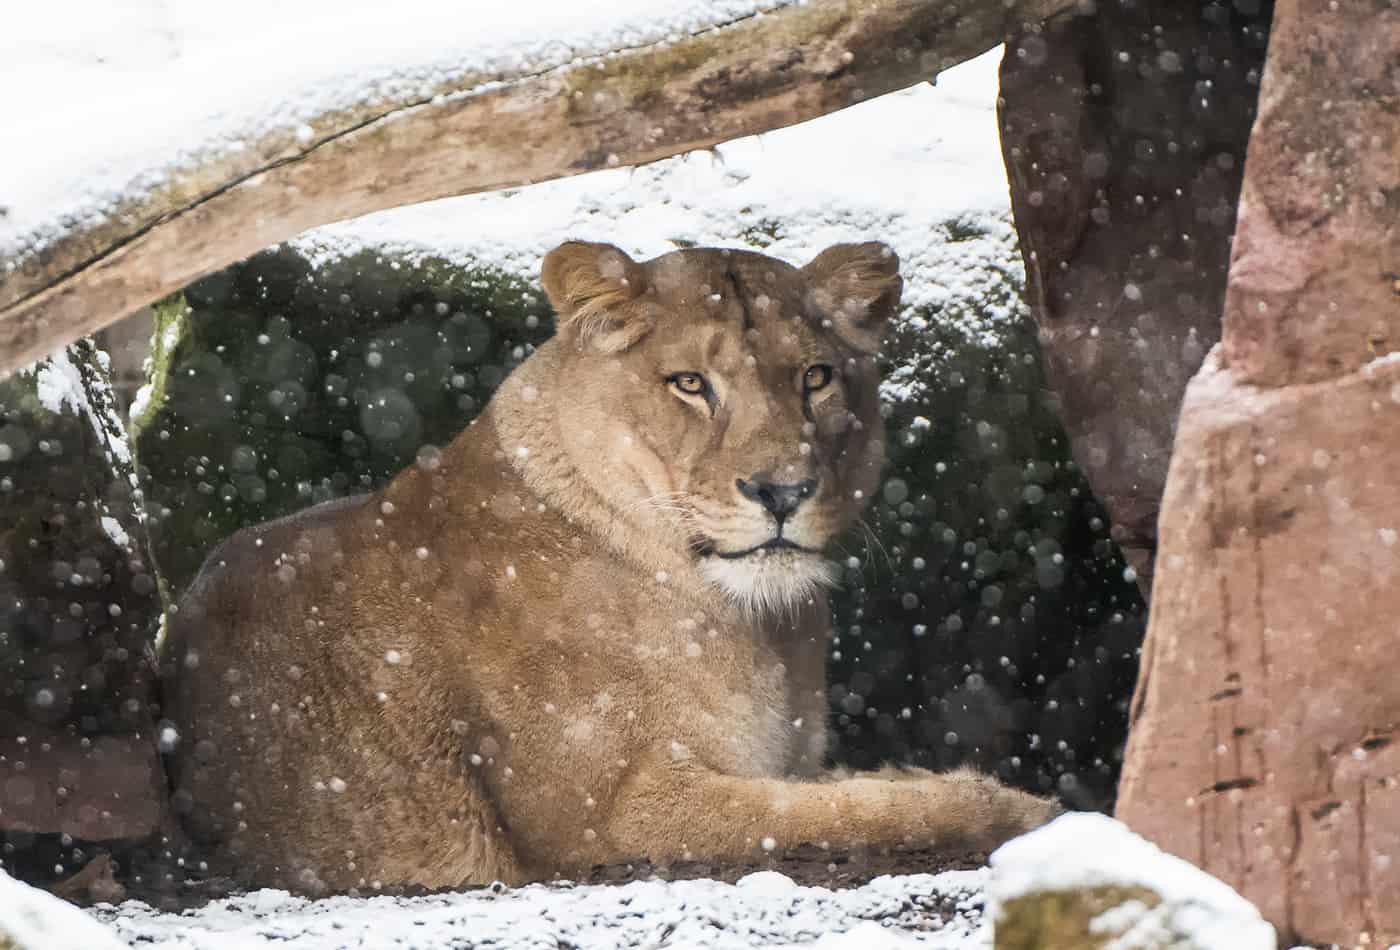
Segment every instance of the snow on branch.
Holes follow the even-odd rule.
[[[542,69],[541,60],[522,56],[488,72],[459,67],[445,81],[393,84],[369,81],[358,100],[329,102],[323,111],[288,128],[272,124],[225,148],[200,148],[201,142],[183,143],[190,163],[180,168],[133,168],[129,191],[54,211],[62,226],[32,240],[0,233],[0,268],[0,374],[11,372],[208,274],[311,227],[410,203],[519,185],[615,165],[633,165],[799,122],[925,80],[998,44],[1009,34],[1069,6],[1071,0],[815,0],[748,10],[694,32],[675,33],[587,55]],[[68,143],[35,135],[30,148],[60,150]],[[292,88],[288,99],[313,92]]]

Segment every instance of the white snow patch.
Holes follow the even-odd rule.
[[[58,414],[69,410],[87,420],[111,459],[127,472],[133,487],[137,486],[125,424],[116,410],[116,399],[106,378],[95,378],[85,383],[80,370],[70,357],[69,350],[64,349],[39,362],[33,369],[36,379],[36,396],[45,410]],[[104,372],[109,367],[110,357],[106,352],[98,350],[95,356]],[[98,400],[94,401],[88,387],[97,391]]]
[[[114,935],[73,906],[50,894],[17,881],[0,870],[0,944],[20,950],[119,950],[123,946]]]
[[[900,950],[926,946],[907,935],[901,935],[872,922],[862,922],[846,932],[826,934],[809,944],[789,944],[784,950],[799,946],[813,950]],[[700,947],[705,944],[694,945]]]
[[[1009,212],[1009,195],[995,116],[1000,48],[940,74],[936,82],[877,98],[808,122],[636,168],[611,169],[520,188],[411,205],[315,229],[291,242],[318,262],[369,250],[489,265],[534,281],[543,255],[565,238],[613,242],[640,259],[690,244],[751,247],[800,265],[833,242],[883,239],[899,252],[906,283],[904,304],[916,307],[977,295],[986,267],[1018,267]],[[944,226],[953,219],[966,223],[971,238],[951,242]]]
[[[224,900],[182,914],[162,913],[134,901],[93,911],[125,941],[144,950],[324,950],[405,945],[424,950],[474,945],[509,950],[572,945],[583,950],[654,947],[683,948],[818,947],[824,950],[876,950],[912,947],[954,950],[985,947],[979,929],[980,901],[977,895],[986,871],[878,878],[863,887],[841,890],[800,886],[773,872],[759,872],[732,886],[711,881],[641,882],[612,886],[537,885],[493,893],[490,889],[412,898],[332,898],[313,902],[268,889]]]
[[[104,514],[100,519],[101,526],[110,539],[120,547],[130,549],[130,536],[117,519]]]
[[[798,886],[792,879],[778,872],[770,871],[762,871],[749,874],[739,879],[734,886],[746,893],[774,898],[785,897],[794,892]]]
[[[1008,842],[990,856],[991,876],[987,886],[987,920],[994,924],[1006,902],[1038,893],[1108,886],[1145,888],[1161,896],[1161,903],[1151,909],[1140,903],[1127,904],[1096,919],[1099,931],[1124,933],[1114,945],[1125,948],[1160,945],[1147,939],[1154,934],[1171,933],[1188,936],[1192,946],[1205,950],[1275,950],[1276,933],[1255,908],[1229,886],[1183,860],[1166,853],[1109,817],[1089,812],[1064,815],[1039,830]]]
[[[426,100],[471,76],[486,87],[508,75],[541,72],[614,50],[665,41],[783,6],[792,0],[611,0],[606,4],[529,0],[491,4],[441,0],[296,0],[53,0],[46,3],[7,3],[0,38],[0,88],[6,89],[5,146],[0,154],[0,259],[36,253],[69,230],[107,218],[125,202],[173,181],[207,161],[237,153],[271,135],[283,135],[292,150],[315,147],[317,116],[366,104],[383,109]]]
[[[87,411],[88,402],[79,371],[69,357],[67,350],[57,352],[47,360],[38,365],[36,372],[36,395],[45,410],[55,414],[62,414],[66,408],[75,413],[83,413]]]
[[[1382,355],[1373,358],[1361,367],[1362,374],[1369,377],[1400,363],[1400,350],[1393,350]]]
[[[149,381],[139,386],[133,397],[127,416],[133,423],[143,418],[150,406],[150,401],[154,393],[154,387]]]

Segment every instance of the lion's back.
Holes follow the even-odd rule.
[[[278,849],[246,846],[247,834],[274,838],[278,829],[300,821],[301,777],[312,749],[309,726],[316,713],[298,681],[323,663],[328,645],[318,633],[311,607],[331,593],[336,554],[351,538],[355,514],[368,500],[364,495],[326,503],[288,517],[241,530],[214,548],[172,615],[161,651],[166,718],[176,733],[168,758],[176,811],[196,844],[236,859]]]

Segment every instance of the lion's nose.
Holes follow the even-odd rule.
[[[760,475],[756,475],[748,479],[736,479],[736,486],[743,496],[760,504],[775,517],[780,524],[789,515],[798,508],[802,501],[814,494],[817,483],[815,479],[806,479],[799,482],[783,484],[776,483]]]

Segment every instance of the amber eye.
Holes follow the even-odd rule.
[[[829,385],[833,377],[833,371],[831,366],[824,364],[815,364],[807,369],[803,378],[803,387],[805,392],[814,392],[822,389]]]
[[[704,377],[698,373],[677,373],[667,378],[669,383],[682,393],[690,395],[704,395],[708,389],[708,384]]]

